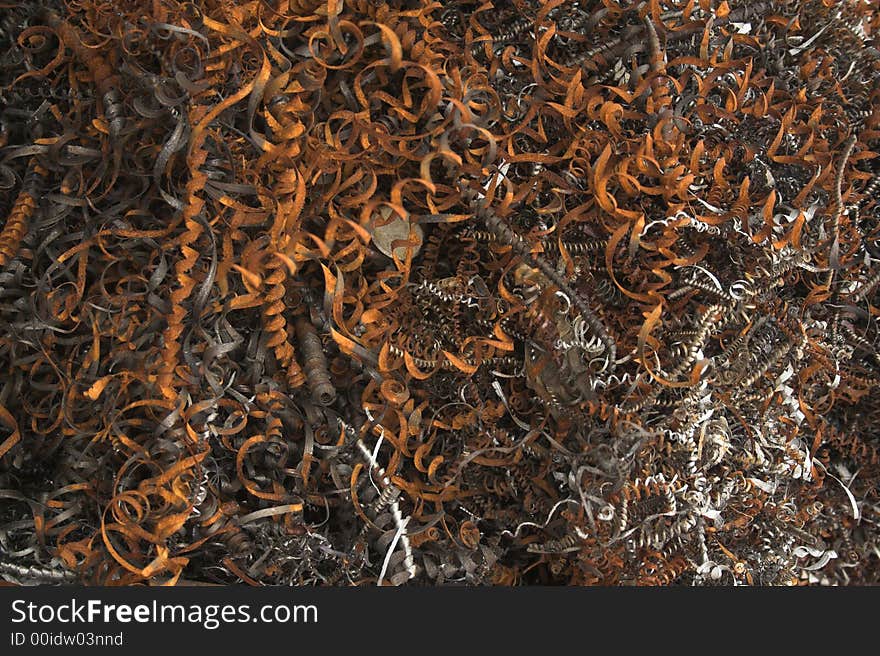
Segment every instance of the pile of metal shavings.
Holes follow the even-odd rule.
[[[593,1],[151,0],[0,1],[0,574],[6,581],[102,584],[408,585],[776,585],[880,583],[880,334],[880,13],[872,0],[732,1]]]

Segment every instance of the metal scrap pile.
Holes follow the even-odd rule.
[[[43,0],[0,5],[0,575],[15,582],[72,581],[117,585],[190,581],[265,584],[835,584],[880,582],[880,412],[878,334],[880,307],[880,14],[871,0],[730,1],[225,0]]]

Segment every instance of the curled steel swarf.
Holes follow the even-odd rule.
[[[0,577],[19,583],[155,584],[188,581],[261,585],[591,585],[880,584],[880,419],[878,331],[880,276],[880,13],[868,0],[455,2],[343,0],[111,3],[100,0],[24,0],[0,11]]]

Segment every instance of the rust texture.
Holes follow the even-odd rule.
[[[880,40],[880,13],[870,0],[588,0],[196,1],[27,0],[0,4],[0,576],[9,581],[119,585],[189,582],[306,585],[735,585],[880,584],[880,354]]]

